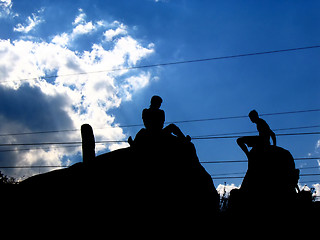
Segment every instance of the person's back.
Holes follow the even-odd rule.
[[[144,109],[142,113],[142,118],[147,131],[156,132],[160,132],[163,128],[165,120],[165,115],[164,111],[160,109],[160,107],[162,103],[162,98],[158,96],[153,96],[151,99],[151,103],[149,108],[148,109]]]
[[[257,111],[253,110],[249,113],[249,117],[252,122],[255,123],[258,131],[260,140],[260,144],[265,145],[270,145],[270,138],[271,136],[274,145],[276,145],[276,138],[274,133],[270,128],[266,121],[259,117]]]
[[[161,131],[164,125],[165,118],[165,114],[163,110],[154,108],[150,108],[148,109],[144,109],[142,113],[142,118],[145,126],[148,131],[156,132]]]
[[[269,126],[266,122],[266,121],[260,118],[256,121],[256,123],[257,129],[259,133],[259,137],[260,137],[264,144],[270,145],[270,138],[272,134],[272,131]]]

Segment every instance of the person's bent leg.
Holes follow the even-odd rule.
[[[239,146],[243,151],[246,155],[248,157],[249,155],[249,151],[246,145],[246,143],[247,137],[241,137],[237,139],[237,143]]]
[[[165,131],[171,134],[171,133],[178,137],[179,138],[185,138],[185,136],[179,128],[174,124],[171,124],[164,128]]]

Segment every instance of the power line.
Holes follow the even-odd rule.
[[[51,168],[62,167],[70,167],[66,165],[44,165],[37,166],[39,165],[30,165],[28,166],[0,166],[0,168],[48,168],[53,167]],[[203,164],[206,163],[236,163],[249,162],[246,160],[225,160],[223,161],[211,161],[203,162],[205,161],[201,161],[199,162]],[[306,157],[302,158],[294,158],[294,160],[316,160],[320,159],[320,157]],[[319,166],[315,167],[302,167],[298,169],[307,169],[316,168],[320,168]],[[243,174],[239,172],[235,173],[223,173],[224,175],[241,174]]]
[[[239,116],[234,116],[222,117],[210,118],[202,119],[186,120],[170,122],[167,123],[185,123],[196,122],[209,121],[224,120],[231,119],[235,119],[248,118],[248,116],[246,115],[241,115]],[[308,110],[304,110],[292,111],[282,112],[270,113],[258,114],[261,116],[268,116],[277,115],[292,114],[303,113],[312,112],[316,112],[320,111],[320,109],[310,109]]]
[[[200,119],[186,120],[182,120],[165,122],[165,124],[178,123],[189,123],[196,122],[215,121],[220,120],[235,119],[248,118],[248,116],[246,115],[242,115],[238,116],[228,116],[224,117],[206,118]],[[14,136],[23,135],[46,134],[56,133],[67,132],[80,131],[80,129],[66,129],[64,130],[60,130],[38,131],[34,132],[12,133],[6,133],[0,134],[0,137]],[[308,109],[308,110],[286,111],[282,112],[268,113],[263,113],[259,115],[261,116],[271,116],[291,114],[309,113],[312,112],[320,112],[320,109]],[[130,124],[126,125],[121,125],[113,126],[102,128],[95,128],[93,129],[98,130],[117,127],[124,128],[136,127],[140,127],[145,126],[142,124]],[[278,129],[279,130],[289,130],[294,129],[311,128],[320,127],[320,125],[317,125],[313,126],[307,126],[294,128]],[[236,134],[247,133],[251,133],[249,132],[240,132]],[[221,135],[228,135],[226,134],[218,134]],[[208,136],[212,136],[214,135],[210,135]]]
[[[246,134],[255,133],[258,131],[247,131],[243,132],[235,132],[229,133],[213,134],[203,135],[193,136],[193,138],[202,137],[207,137],[224,136],[242,134]],[[319,128],[320,126],[320,125],[311,125],[313,126],[309,126],[293,127],[287,128],[271,129],[275,132],[279,131],[296,130],[302,129]]]
[[[66,168],[70,166],[66,165],[51,165],[53,166],[47,165],[34,165],[32,166],[0,166],[0,169],[18,169],[29,168],[27,169],[32,168]]]
[[[77,144],[81,145],[83,143],[81,142],[43,142],[41,143],[20,143],[4,144],[0,144],[0,147],[13,146],[33,146],[50,145],[73,145]],[[103,140],[101,141],[96,141],[96,144],[115,143],[121,143],[126,142],[128,141],[120,140]]]
[[[54,148],[65,148],[70,147],[68,148],[76,147],[80,147],[82,144],[81,140],[77,142],[52,142],[32,143],[16,143],[0,144],[0,147],[7,147],[28,146],[33,146],[54,145],[72,145],[74,146],[70,146],[56,147]],[[203,135],[206,137],[197,136],[199,137],[192,137],[193,140],[214,139],[235,138],[241,137],[240,135],[234,136],[217,136]],[[13,149],[6,149],[0,150],[0,153],[3,152],[24,151],[40,149],[52,149],[47,147],[43,148],[44,147],[39,147],[37,148],[33,148]],[[307,135],[320,134],[320,132],[308,132],[306,133],[297,133],[281,134],[277,134],[277,136],[288,136]],[[100,141],[96,141],[96,144],[101,144],[120,143],[125,143],[128,141],[122,140],[104,140]]]
[[[319,181],[313,180],[309,180],[307,181],[299,181],[300,184],[310,183],[314,183]],[[319,195],[319,197],[320,197],[320,196]]]
[[[8,147],[27,146],[31,146],[52,145],[74,145],[72,146],[63,146],[57,147],[57,146],[53,149],[62,148],[73,148],[80,147],[82,144],[81,140],[77,142],[64,142],[32,143],[16,143],[0,144],[0,147]],[[192,137],[193,140],[213,139],[234,138],[241,137],[240,135],[232,136],[227,136],[233,133],[224,133],[226,134],[207,135]],[[47,149],[51,149],[53,148],[45,147],[36,147],[32,148],[27,148],[5,149],[1,149],[0,152],[7,152],[26,151],[30,150]],[[96,144],[117,143],[125,143],[128,141],[122,140],[106,140],[104,141],[97,141]],[[318,132],[310,132],[308,133],[299,133],[281,134],[277,134],[277,136],[303,135],[318,134],[320,133]],[[287,128],[279,129],[277,130],[299,129],[307,128],[320,127],[320,125],[316,125],[318,126],[297,127],[293,128]],[[241,133],[253,133],[256,131],[251,131],[249,132],[238,132]]]
[[[48,150],[64,148],[79,148],[83,145],[81,144],[83,143],[79,142],[77,144],[65,146],[46,147],[38,147],[24,148],[6,149],[0,150],[0,153],[5,152],[17,152],[21,151],[38,150]],[[98,144],[102,145],[106,144],[106,141],[101,142],[99,141],[98,141],[94,144],[98,145]],[[46,145],[45,143],[42,145]],[[110,141],[107,142],[110,143]],[[59,143],[54,144],[55,145]],[[116,141],[119,142],[121,141]],[[125,142],[127,141],[122,141]],[[68,144],[67,142],[66,144]]]
[[[0,147],[15,146],[32,146],[51,145],[71,145],[82,144],[81,140],[77,142],[50,142],[30,143],[12,143],[0,144]],[[191,138],[194,140],[215,139],[234,138],[242,137],[239,135],[237,136],[227,136],[207,137],[203,137]],[[320,134],[320,132],[307,132],[303,133],[297,133],[281,134],[277,134],[277,136],[294,136],[307,135],[311,135]],[[123,140],[103,140],[99,141],[96,141],[96,144],[100,144],[117,143],[127,143],[127,141]]]
[[[65,77],[81,75],[86,75],[100,73],[115,72],[117,71],[130,70],[148,68],[158,67],[162,67],[172,65],[176,65],[192,63],[203,62],[218,60],[237,58],[244,57],[261,55],[279,53],[297,51],[320,48],[320,45],[316,45],[314,46],[309,46],[294,48],[275,50],[266,51],[260,52],[249,53],[233,55],[216,57],[198,59],[179,61],[163,63],[152,64],[146,65],[135,66],[123,68],[119,68],[103,70],[98,71],[86,72],[82,72],[66,74],[58,75],[53,75],[41,77],[37,77],[29,78],[14,80],[15,81],[26,81],[42,79],[48,79],[60,77]],[[0,82],[1,83],[9,82],[13,82],[13,80],[7,80],[9,81],[4,81]]]
[[[207,137],[209,136],[201,137],[202,136],[196,137],[191,138],[194,140],[201,140],[216,139],[220,139],[237,138],[242,137],[242,135],[238,135],[234,136],[215,136]],[[303,133],[291,133],[279,134],[275,135],[278,137],[279,136],[292,136],[309,135],[316,135],[320,134],[320,132],[305,132]]]
[[[16,133],[10,133],[0,134],[0,137],[15,136],[26,135],[43,134],[58,133],[63,132],[80,131],[80,129],[70,129],[68,130],[59,130],[43,131],[30,132]]]
[[[315,166],[313,167],[302,167],[298,168],[299,170],[312,169],[320,169],[320,166]]]
[[[48,150],[64,148],[79,148],[83,145],[81,144],[76,144],[78,145],[64,146],[56,146],[52,148],[53,147],[40,147],[26,148],[22,148],[8,149],[4,149],[0,150],[0,153],[5,152],[17,152],[22,151],[39,150]]]
[[[230,176],[220,177],[216,177],[213,175],[211,175],[211,178],[214,179],[218,180],[221,179],[242,179],[245,177],[243,176],[244,177],[234,176]],[[300,174],[299,176],[303,177],[308,176],[320,176],[320,174]]]
[[[218,163],[216,164],[223,163],[244,163],[248,162],[248,160],[244,160],[242,159],[240,160],[225,160],[209,161],[200,161],[201,164],[214,164]],[[316,160],[320,159],[320,157],[303,157],[301,158],[294,158],[295,161],[314,160]]]
[[[217,179],[215,180],[222,179],[243,179],[244,177],[231,176],[223,177],[215,177],[211,176],[212,179]]]
[[[246,172],[234,172],[230,173],[223,173],[211,174],[211,176],[215,176],[213,177],[220,176],[239,175],[241,174],[242,175],[246,174]],[[299,170],[314,169],[320,169],[320,166],[315,166],[317,167],[302,167],[298,168]]]
[[[301,174],[298,176],[320,176],[320,174]]]

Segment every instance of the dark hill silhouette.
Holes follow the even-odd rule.
[[[101,214],[120,221],[128,221],[141,224],[146,226],[159,224],[159,222],[174,223],[178,222],[190,225],[203,224],[199,219],[208,219],[211,225],[218,215],[219,197],[211,178],[199,162],[194,145],[189,141],[184,141],[170,134],[166,134],[156,139],[150,139],[140,147],[132,146],[100,155],[82,163],[74,164],[68,168],[30,177],[19,184],[20,191],[27,193],[30,197],[27,202],[36,209],[40,203],[41,207],[50,206],[58,208],[65,206],[66,202],[70,203],[68,207],[72,221],[85,214],[91,219],[98,219]]]
[[[140,232],[151,231],[172,232],[174,227],[174,231],[196,231],[200,230],[209,233],[215,229],[225,229],[229,226],[239,226],[247,229],[262,225],[263,221],[275,220],[282,216],[281,221],[291,219],[287,224],[292,224],[299,219],[310,220],[313,214],[319,214],[319,205],[312,204],[304,192],[301,196],[295,192],[297,178],[293,158],[289,151],[275,146],[270,146],[266,152],[251,150],[247,173],[240,189],[233,191],[229,199],[229,209],[221,214],[218,209],[219,198],[211,178],[199,162],[194,145],[187,139],[183,140],[169,133],[154,139],[150,138],[136,146],[121,149],[97,156],[93,154],[87,154],[91,159],[73,165],[67,168],[33,176],[5,191],[1,202],[12,216],[40,216],[38,221],[46,225],[57,221],[61,224],[85,224],[87,229],[104,228],[108,222],[108,231],[115,226]],[[270,231],[277,224],[269,222],[265,227]],[[90,144],[92,149],[92,139],[87,139]],[[89,130],[89,136],[94,137]]]

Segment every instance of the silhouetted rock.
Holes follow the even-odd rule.
[[[294,213],[294,206],[295,208],[297,194],[296,189],[299,177],[299,171],[295,169],[295,165],[294,160],[290,152],[280,147],[274,146],[269,146],[263,149],[252,149],[249,154],[248,165],[248,169],[239,190],[233,190],[230,195],[229,203],[229,210],[236,212],[249,212],[255,214],[266,214],[271,215],[283,213]]]
[[[194,145],[190,142],[181,140],[172,135],[166,135],[165,138],[155,139],[148,139],[149,143],[142,147],[129,147],[100,155],[87,163],[78,163],[65,169],[58,170],[28,178],[19,184],[20,193],[27,193],[29,197],[28,202],[33,207],[41,205],[57,208],[68,205],[69,216],[72,221],[76,220],[83,215],[87,215],[92,219],[98,219],[105,215],[109,218],[128,221],[145,225],[154,224],[164,221],[171,223],[179,222],[189,224],[197,224],[201,218],[214,220],[218,213],[218,206],[219,198],[211,178],[199,162]]]
[[[295,192],[295,188],[298,180],[295,175],[295,165],[294,160],[290,152],[280,147],[274,146],[269,146],[264,149],[258,150],[253,148],[250,153],[248,161],[248,170],[244,179],[242,183],[241,188],[243,191],[247,191],[248,193],[257,194],[257,189],[261,188],[268,192],[272,192],[279,191],[279,193],[288,194],[291,192]]]

